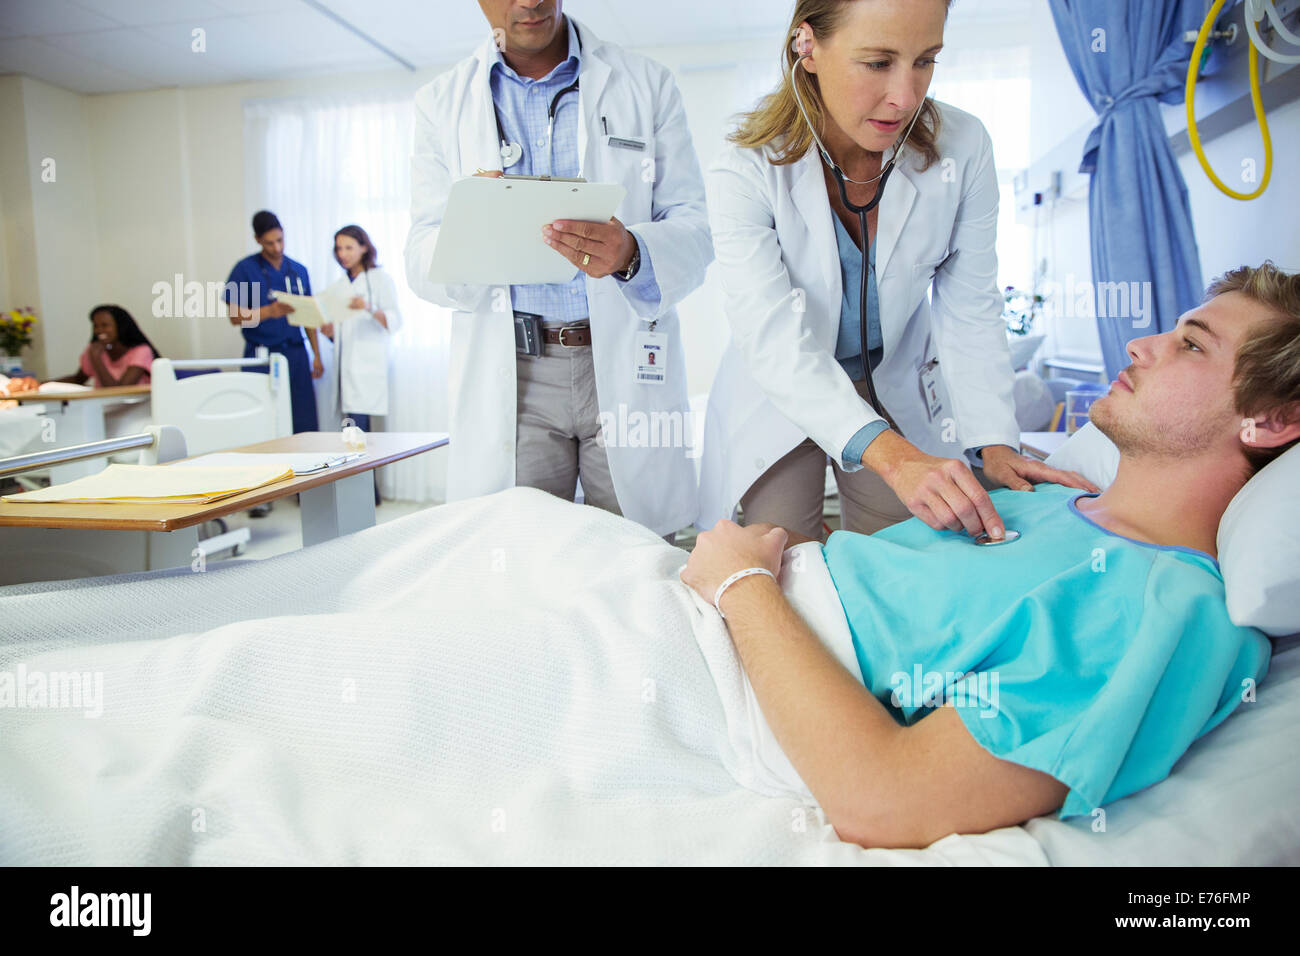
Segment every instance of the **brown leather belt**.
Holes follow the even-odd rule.
[[[548,344],[569,347],[589,347],[591,343],[591,333],[589,325],[569,325],[564,327],[543,329],[543,339]]]

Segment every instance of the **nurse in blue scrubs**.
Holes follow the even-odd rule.
[[[271,299],[272,290],[311,295],[311,287],[306,267],[284,255],[284,237],[280,222],[272,212],[262,210],[252,218],[253,232],[261,251],[239,261],[230,272],[225,293],[232,324],[241,325],[245,343],[244,358],[253,357],[259,345],[285,356],[288,363],[294,433],[319,430],[312,378],[320,378],[324,371],[315,330],[292,325],[285,317],[293,307]],[[309,361],[303,338],[305,330],[314,356]]]

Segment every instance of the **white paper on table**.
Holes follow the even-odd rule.
[[[37,389],[38,393],[54,394],[63,393],[86,392],[94,389],[90,386],[73,383],[51,381],[40,384]]]
[[[230,452],[209,454],[186,460],[173,463],[173,467],[195,466],[204,467],[217,466],[276,465],[292,469],[295,476],[313,473],[326,469],[328,461],[357,452],[342,448],[337,452],[284,453],[246,453]]]

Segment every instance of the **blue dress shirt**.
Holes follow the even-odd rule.
[[[843,283],[841,310],[835,357],[853,381],[864,380],[859,307],[862,272],[861,251],[837,216],[833,212]],[[879,297],[875,274],[875,242],[869,245],[868,270],[868,348],[872,350],[883,348],[879,320]],[[846,464],[858,465],[866,449],[874,439],[890,427],[882,420],[866,425],[853,435],[843,450],[842,459]]]
[[[569,40],[569,56],[542,80],[519,76],[496,51],[490,70],[490,83],[494,104],[507,140],[522,146],[523,154],[520,161],[505,171],[508,175],[578,177],[582,166],[578,151],[579,96],[576,90],[562,97],[556,105],[554,133],[554,169],[550,168],[552,152],[548,143],[549,108],[555,95],[578,79],[581,67],[581,53],[574,24],[566,18]],[[548,322],[575,322],[589,317],[585,274],[575,268],[575,275],[568,283],[516,285],[511,287],[513,309],[540,315]],[[639,236],[632,232],[642,259],[637,273],[625,286],[625,293],[647,312],[657,311],[661,296],[648,250]]]

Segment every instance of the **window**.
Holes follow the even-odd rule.
[[[417,297],[406,283],[403,252],[409,227],[410,166],[413,138],[412,96],[404,92],[379,96],[256,101],[245,104],[244,119],[247,214],[265,207],[275,212],[284,226],[286,254],[307,266],[314,291],[318,292],[345,275],[333,258],[333,234],[345,224],[358,224],[372,237],[382,267],[395,279],[404,326],[393,338],[389,366],[390,414],[383,420],[386,431],[446,431],[448,418],[445,386],[450,332],[450,313]],[[384,495],[414,501],[442,500],[445,495],[445,456],[424,454],[385,468],[379,474]],[[337,369],[329,341],[321,337],[326,374],[315,383],[322,431],[339,424]]]

